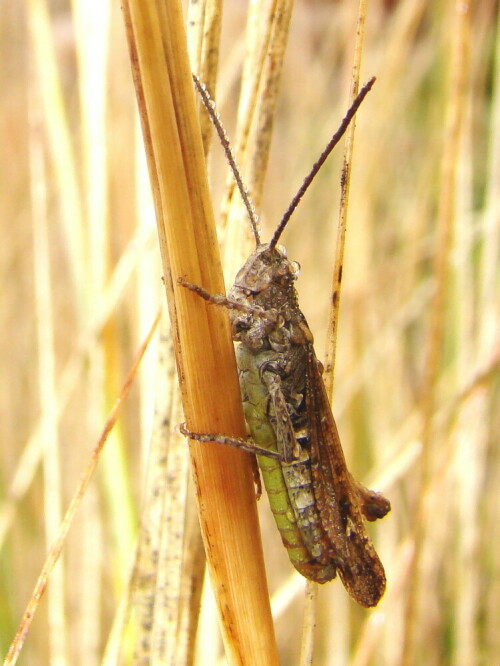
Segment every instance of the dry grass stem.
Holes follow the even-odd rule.
[[[279,86],[293,5],[289,0],[270,2],[266,12],[258,2],[251,6],[247,24],[247,49],[243,68],[242,83],[238,111],[237,131],[234,146],[234,150],[243,179],[255,207],[259,210],[268,161],[274,117],[276,110]],[[234,182],[234,177],[229,176],[221,213],[221,228],[225,231],[224,248],[224,267],[229,275],[234,276],[249,253],[251,233],[246,212]],[[242,243],[242,229],[246,231],[246,241]]]
[[[437,382],[442,362],[446,310],[445,305],[447,297],[454,224],[456,223],[456,208],[457,168],[464,117],[469,65],[470,4],[466,2],[454,6],[450,66],[450,92],[445,118],[440,180],[440,192],[433,271],[435,288],[431,303],[422,392],[422,454],[420,464],[420,485],[415,510],[415,525],[414,529],[415,549],[411,572],[416,572],[422,564],[425,531],[429,518],[425,500],[428,485],[432,479],[433,464],[435,459],[433,452],[433,435]],[[413,663],[415,656],[415,628],[420,578],[416,575],[411,575],[405,611],[405,631],[402,649],[402,663],[408,666]]]
[[[52,544],[35,586],[32,595],[5,660],[5,666],[12,666],[16,663],[32,623],[41,598],[45,591],[49,579],[62,551],[69,530],[96,468],[101,452],[118,417],[124,401],[128,395],[139,366],[148,347],[159,320],[159,315],[151,328],[148,336],[141,347],[124,383],[118,399],[110,413],[94,450],[92,456],[85,469],[60,526],[57,538]]]
[[[158,229],[185,414],[188,427],[195,432],[224,432],[239,436],[245,435],[238,384],[227,315],[223,310],[208,306],[176,283],[179,276],[200,285],[215,293],[224,291],[206,176],[205,166],[180,4],[170,3],[159,13],[155,4],[130,2],[126,15],[130,22],[128,31],[138,87],[145,141],[149,143],[149,167],[153,187],[159,188],[156,196]],[[193,442],[191,449],[201,522],[212,582],[218,605],[227,656],[231,663],[268,663],[273,661],[274,640],[258,530],[252,474],[248,458],[241,453]],[[224,387],[214,393],[213,386]],[[252,623],[244,621],[250,615]]]
[[[332,275],[331,304],[327,329],[327,344],[326,348],[324,378],[326,390],[331,399],[333,394],[335,359],[336,351],[341,289],[341,283],[343,272],[345,241],[353,154],[356,119],[355,117],[347,129],[346,133],[341,182],[340,204],[336,240],[335,261]],[[359,92],[361,65],[365,33],[366,15],[367,9],[365,0],[360,0],[356,36],[349,105],[353,102]]]
[[[222,0],[206,0],[202,2],[190,2],[188,17],[188,34],[189,56],[192,70],[208,89],[212,98],[215,99],[215,91],[218,69],[220,37],[222,18]],[[212,131],[211,121],[207,115],[203,112],[200,116],[200,121],[204,151],[208,153]]]

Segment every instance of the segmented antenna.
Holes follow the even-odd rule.
[[[301,199],[321,167],[333,149],[340,140],[345,132],[348,126],[365,97],[372,87],[375,81],[375,77],[372,77],[363,87],[347,112],[338,129],[334,134],[307,176],[304,180],[302,185],[288,207],[274,233],[269,245],[270,249],[275,247],[283,231]]]
[[[201,82],[196,75],[193,74],[193,80],[220,140],[227,159],[244,204],[248,213],[256,243],[256,245],[260,245],[260,235],[258,229],[258,217],[251,201],[250,196],[243,182],[226,133],[219,116],[215,108],[215,103],[211,98],[205,86]]]

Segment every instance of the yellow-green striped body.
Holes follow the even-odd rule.
[[[302,575],[317,582],[323,583],[335,578],[336,568],[329,554],[325,553],[325,544],[320,520],[315,503],[311,481],[311,473],[307,453],[300,460],[287,464],[265,456],[257,456],[258,461],[275,521],[292,564]],[[252,438],[259,446],[282,453],[270,417],[274,416],[273,409],[268,390],[260,377],[260,369],[277,354],[271,350],[260,351],[250,350],[240,343],[236,351],[245,416]]]

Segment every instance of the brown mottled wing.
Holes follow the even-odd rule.
[[[331,543],[331,555],[335,562],[344,585],[354,600],[364,607],[376,606],[384,592],[386,581],[383,567],[364,525],[359,494],[352,482],[347,468],[338,433],[319,368],[318,362],[312,345],[307,345],[307,382],[306,393],[311,464],[314,493],[322,523]]]

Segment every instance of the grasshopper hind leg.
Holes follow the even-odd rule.
[[[280,453],[256,445],[251,438],[247,439],[225,436],[220,434],[206,433],[198,433],[188,430],[185,423],[184,423],[179,426],[181,433],[190,439],[201,442],[209,443],[212,442],[234,447],[251,454],[259,455],[275,459],[281,462],[284,459]]]

